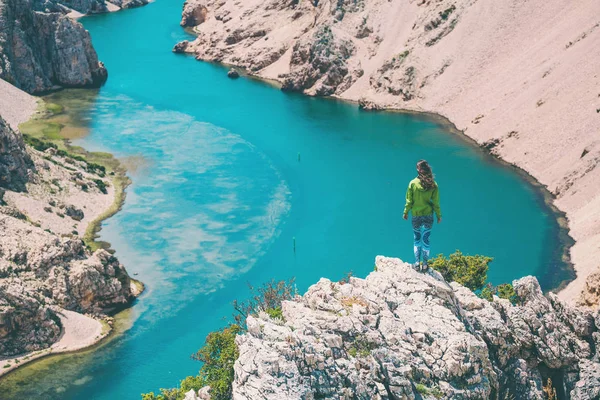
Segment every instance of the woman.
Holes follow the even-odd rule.
[[[414,253],[416,261],[413,267],[417,270],[426,271],[428,268],[428,261],[430,253],[430,244],[429,240],[433,223],[433,213],[435,212],[438,224],[441,223],[442,218],[439,199],[439,189],[432,172],[430,165],[424,160],[420,160],[417,164],[418,177],[410,181],[406,194],[406,204],[404,210],[403,218],[407,221],[409,211],[412,211],[412,224],[414,236]]]

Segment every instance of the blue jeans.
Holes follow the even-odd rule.
[[[423,264],[427,264],[430,254],[430,236],[433,223],[433,214],[429,215],[423,216],[412,216],[412,223],[414,238],[414,252],[416,263],[420,262],[422,257]]]

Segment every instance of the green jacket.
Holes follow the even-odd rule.
[[[434,211],[439,219],[442,217],[440,206],[439,193],[439,188],[436,181],[436,185],[433,189],[425,190],[422,186],[419,178],[414,178],[409,184],[406,194],[406,204],[404,210],[404,214],[408,214],[408,212],[412,210],[412,216],[420,216],[431,215]]]

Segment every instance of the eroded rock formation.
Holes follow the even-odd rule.
[[[39,0],[1,0],[0,5],[0,77],[18,87],[30,93],[38,93],[62,87],[96,87],[101,85],[107,80],[107,72],[103,64],[99,62],[96,52],[92,46],[89,34],[80,23],[66,16],[67,11],[61,4],[50,1],[46,2]]]
[[[29,171],[33,166],[30,156],[27,153],[21,135],[14,132],[0,115],[0,188],[2,188],[20,191],[24,190]],[[0,199],[0,204],[2,203],[2,199]]]
[[[239,357],[235,364],[234,399],[435,399],[545,399],[542,388],[550,377],[561,398],[594,399],[600,396],[600,362],[597,349],[600,344],[600,314],[572,308],[559,301],[555,295],[543,296],[536,278],[528,277],[513,282],[517,295],[516,305],[495,296],[493,303],[482,299],[457,283],[447,284],[437,272],[420,274],[398,259],[377,257],[376,270],[365,279],[352,278],[345,284],[322,279],[297,300],[282,303],[283,319],[273,319],[265,314],[247,318],[247,333],[237,337]],[[190,398],[201,398],[191,392]]]
[[[85,162],[72,160],[49,147],[44,154],[24,145],[21,134],[8,128],[0,117],[0,181],[7,190],[2,189],[0,205],[0,356],[11,356],[48,347],[58,339],[61,332],[61,324],[56,312],[62,309],[99,316],[129,305],[133,298],[131,279],[125,269],[113,255],[102,249],[90,253],[74,227],[81,227],[82,234],[89,221],[105,210],[91,208],[111,205],[113,197],[107,194],[108,181],[101,188],[96,184],[104,175],[96,170],[90,172]],[[79,208],[87,205],[86,212]],[[70,203],[78,201],[79,207]]]

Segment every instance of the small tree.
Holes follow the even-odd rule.
[[[489,267],[489,263],[493,261],[493,258],[479,255],[472,256],[468,255],[464,255],[458,250],[447,258],[441,254],[430,261],[429,265],[434,269],[441,273],[447,281],[454,281],[474,291],[481,290],[484,286],[487,279],[487,274]]]
[[[231,392],[234,375],[234,371],[233,367],[239,353],[235,340],[236,335],[242,332],[240,325],[233,324],[220,330],[210,333],[207,337],[204,346],[196,353],[191,357],[204,363],[197,378],[189,377],[182,381],[181,388],[187,391],[191,389],[197,390],[204,386],[210,386],[210,390],[211,398],[215,400],[223,400],[231,398]]]

